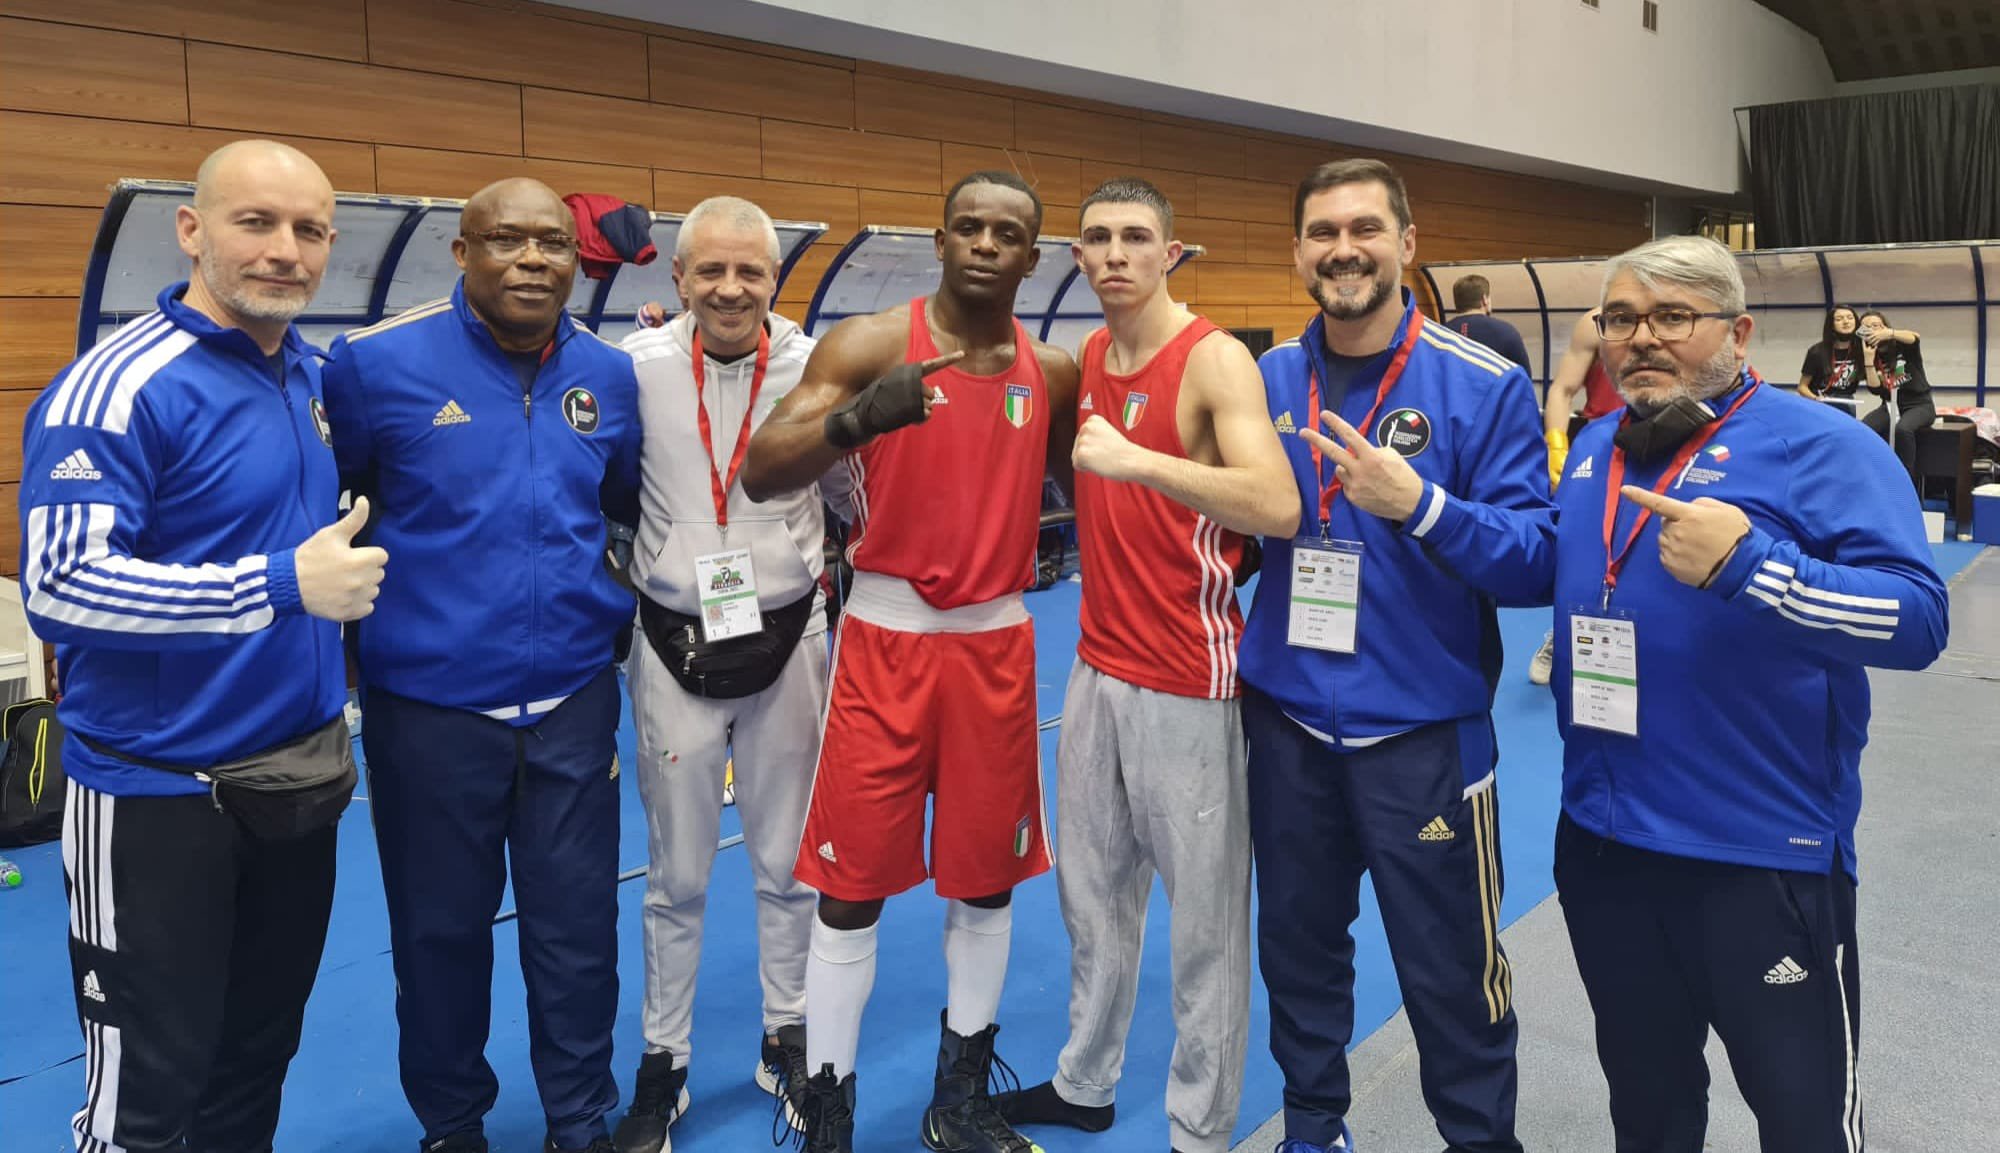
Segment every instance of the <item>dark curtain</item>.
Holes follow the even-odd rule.
[[[2000,238],[2000,85],[1973,85],[1751,107],[1749,111],[1751,181],[1759,247],[1797,247]]]

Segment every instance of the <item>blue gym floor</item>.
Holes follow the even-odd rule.
[[[364,802],[358,799],[342,826],[339,881],[325,958],[289,1078],[278,1150],[411,1150],[420,1135],[397,1084],[392,978],[380,878]],[[54,1153],[71,1148],[67,1121],[82,1095],[81,1047],[70,988],[59,845],[10,852],[25,876],[21,889],[0,892],[0,1143],[7,1153]],[[745,854],[726,848],[716,860],[696,1007],[690,1112],[673,1130],[677,1149],[738,1152],[768,1147],[772,1104],[751,1082],[760,1032],[751,879]],[[942,903],[922,889],[891,902],[883,918],[878,983],[864,1022],[860,1059],[857,1149],[874,1153],[916,1149],[919,1112],[928,1099],[945,983],[940,943]],[[1526,682],[1525,667],[1551,617],[1547,609],[1501,613],[1508,664],[1494,703],[1501,750],[1502,836],[1507,886],[1501,921],[1508,924],[1552,893],[1551,844],[1558,799],[1560,752],[1549,693]],[[1044,876],[1017,890],[1014,940],[998,1050],[1028,1084],[1047,1078],[1065,1036],[1068,950],[1052,876]],[[1165,1148],[1164,1081],[1172,1038],[1164,897],[1156,890],[1116,1127],[1100,1136],[1053,1130],[1034,1133],[1052,1153]],[[498,924],[490,1057],[503,1086],[486,1128],[496,1151],[538,1151],[545,1130],[528,1065],[524,998],[512,921]],[[1077,585],[1066,582],[1028,597],[1037,625],[1040,716],[1056,718],[1076,644]],[[641,878],[621,885],[621,996],[615,1069],[625,1091],[641,1050]],[[1372,894],[1366,894],[1357,937],[1357,1044],[1395,1012],[1400,1002]],[[1252,1031],[1237,1138],[1249,1134],[1279,1107],[1281,1080],[1266,1048],[1268,1017],[1261,986],[1252,998]],[[636,790],[626,787],[621,857],[626,870],[644,866],[647,842]],[[1934,545],[1939,568],[1947,577],[1971,561],[1980,545]],[[1043,770],[1053,792],[1056,730],[1043,733]],[[629,722],[619,734],[624,765],[637,764]],[[724,817],[723,836],[737,832],[732,812]]]

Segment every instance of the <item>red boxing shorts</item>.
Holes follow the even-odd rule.
[[[1029,620],[981,632],[909,632],[879,625],[848,612],[841,622],[822,743],[795,876],[822,893],[846,902],[883,899],[917,886],[929,875],[941,897],[963,899],[997,894],[1049,869],[1053,863],[1045,832],[1035,695],[1033,625]],[[928,868],[925,851],[926,800],[934,797]]]

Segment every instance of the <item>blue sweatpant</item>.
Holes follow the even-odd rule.
[[[1772,869],[1673,856],[1601,838],[1563,816],[1556,832],[1555,877],[1572,947],[1594,1014],[1599,1061],[1608,1082],[1616,1153],[1700,1153],[1706,1146],[1710,1078],[1704,1048],[1711,1026],[1724,1043],[1738,1088],[1757,1119],[1762,1153],[1860,1153],[1866,1137],[1857,1068],[1861,1016],[1855,882],[1837,864],[1826,874]]]
[[[609,668],[533,725],[517,727],[465,710],[442,708],[372,689],[364,697],[364,736],[370,801],[386,890],[396,981],[401,1081],[428,1143],[460,1132],[478,1132],[498,1093],[498,1080],[484,1056],[490,1017],[494,923],[511,863],[521,964],[526,984],[531,1061],[551,1136],[562,1148],[581,1148],[606,1131],[604,1118],[618,1102],[610,1061],[617,1002],[616,940],[619,803],[613,763],[620,702],[615,673]]]
[[[1420,1059],[1420,1081],[1426,1102],[1451,1153],[1520,1153],[1515,1124],[1517,1026],[1511,1003],[1511,974],[1496,934],[1502,882],[1490,720],[1485,716],[1429,725],[1361,749],[1335,750],[1290,720],[1270,697],[1246,685],[1243,706],[1257,894],[1260,965],[1271,1006],[1271,1050],[1284,1075],[1285,1135],[1325,1146],[1339,1136],[1352,1098],[1346,1051],[1354,1033],[1354,944],[1349,928],[1359,914],[1361,876],[1371,876]]]

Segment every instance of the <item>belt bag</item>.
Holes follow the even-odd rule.
[[[338,715],[328,724],[295,739],[235,760],[200,769],[126,754],[77,733],[84,745],[102,754],[133,764],[197,777],[208,782],[215,807],[238,821],[248,833],[262,839],[294,839],[334,824],[349,804],[357,779],[350,736],[344,716]]]
[[[691,694],[714,699],[735,699],[759,693],[776,681],[802,637],[811,616],[816,592],[810,592],[791,604],[761,614],[761,631],[713,643],[703,641],[699,619],[667,608],[642,595],[639,599],[641,625],[653,650],[681,686]]]

